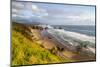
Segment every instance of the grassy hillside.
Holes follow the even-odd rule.
[[[13,23],[12,30],[12,66],[15,65],[21,65],[36,64],[40,64],[55,63],[66,62],[70,62],[69,58],[68,60],[67,58],[66,60],[50,52],[46,49],[40,46],[42,44],[39,44],[34,38],[34,41],[31,41],[28,36],[27,33],[23,32],[26,30],[29,30],[25,28],[24,25],[18,24],[17,23]]]

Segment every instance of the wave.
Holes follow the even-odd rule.
[[[72,32],[63,30],[59,30],[59,28],[57,31],[62,33],[63,34],[64,33],[66,35],[74,38],[77,39],[84,41],[88,41],[94,43],[95,43],[95,37],[86,35],[85,34],[81,34],[76,32]]]
[[[79,45],[79,42],[86,43],[85,41],[89,42],[88,47],[89,51],[93,53],[95,53],[95,37],[94,36],[90,36],[83,34],[79,34],[81,33],[67,31],[63,29],[49,29],[48,32],[53,36],[60,42],[64,45],[69,46],[63,43],[65,43],[66,42],[70,44],[71,47],[72,45],[75,49],[75,46]],[[70,47],[70,49],[71,49],[71,48]]]
[[[95,43],[95,37],[94,36],[90,36],[83,34],[82,34],[75,32],[66,31],[62,29],[53,29],[50,31],[49,32],[55,33],[57,37],[58,34],[60,37],[61,35],[64,40],[67,39],[63,37],[65,36],[77,39],[83,41],[88,41],[94,43]],[[62,35],[63,35],[64,36],[62,36]]]

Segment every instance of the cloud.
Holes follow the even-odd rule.
[[[15,17],[15,15],[17,15],[16,17],[18,17],[18,16],[23,9],[24,8],[24,4],[21,2],[12,1],[12,15]],[[13,15],[13,14],[14,14],[14,15]]]
[[[12,14],[12,18],[15,17],[19,16],[16,14]]]
[[[70,20],[71,18],[71,21],[86,21],[86,20],[90,21],[94,21],[95,19],[95,17],[91,15],[89,15],[82,13],[84,14],[78,15],[72,15],[65,17],[68,18]]]
[[[12,8],[12,14],[19,14],[21,10],[17,10],[19,9]]]
[[[94,21],[95,20],[95,16],[93,16],[93,15],[82,12],[78,13],[72,13],[69,12],[65,13],[62,14],[60,13],[58,14],[59,13],[56,14],[52,14],[47,18],[52,19],[64,20],[69,21],[78,22],[83,21],[81,22],[88,20],[90,23],[90,21]]]
[[[74,13],[69,14],[71,13],[67,13],[63,14],[59,13],[60,14],[56,14],[52,15],[54,14],[50,15],[50,13],[47,19],[49,19],[45,22],[52,24],[59,24],[59,25],[66,24],[70,24],[73,25],[71,24],[76,25],[78,24],[79,25],[87,25],[85,24],[91,25],[95,25],[95,16],[91,15],[92,14],[81,13],[77,14],[79,13],[75,14],[77,13],[74,14]],[[51,21],[48,21],[49,20]],[[56,23],[54,23],[54,22],[55,22]]]
[[[35,14],[39,17],[43,17],[48,16],[48,14],[46,10],[47,9],[39,8],[37,5],[33,4],[32,6],[32,10],[34,14]]]
[[[32,5],[32,10],[36,12],[39,11],[40,11],[38,7],[36,5]]]
[[[48,14],[46,10],[42,8],[39,7],[31,2],[26,2],[28,3],[24,2],[14,2],[16,1],[12,2],[12,16],[13,18],[11,19],[17,19],[18,21],[18,18],[26,21],[27,20],[33,22],[37,20],[37,21],[42,20],[44,20],[47,15],[48,17]]]
[[[82,7],[77,7],[77,8],[72,6],[70,10],[70,7],[67,5],[63,5],[63,7],[59,5],[60,7],[50,4],[46,4],[46,5],[43,3],[39,3],[27,2],[23,2],[17,1],[19,2],[14,1],[13,3],[12,1],[12,16],[14,19],[18,18],[16,19],[21,19],[26,21],[27,20],[32,22],[36,21],[39,22],[37,21],[41,22],[45,22],[49,24],[55,24],[53,23],[58,24],[87,24],[92,22],[93,24],[95,21],[95,15],[94,17],[93,12],[90,12],[89,8],[87,11],[86,7],[87,8],[86,6],[84,10]]]
[[[13,12],[17,13],[19,11],[16,9],[12,9],[12,13]]]
[[[20,9],[24,8],[24,4],[21,2],[12,1],[12,8]]]

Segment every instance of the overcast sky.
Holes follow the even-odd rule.
[[[25,22],[30,23],[34,22],[32,23],[37,22],[44,23],[52,25],[95,25],[95,6],[83,6],[75,5],[71,5],[65,4],[67,5],[59,4],[51,4],[43,3],[27,2],[22,2],[18,1],[20,2],[16,1],[18,2],[13,1],[12,4],[12,20],[18,21],[19,22],[23,22],[21,23]]]

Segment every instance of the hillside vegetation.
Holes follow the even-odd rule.
[[[52,53],[46,49],[42,47],[40,46],[42,45],[38,43],[37,40],[34,39],[33,41],[31,40],[27,33],[25,33],[25,30],[28,30],[26,26],[26,29],[25,26],[22,24],[14,23],[13,21],[12,28],[12,66],[17,65],[22,65],[37,64],[41,64],[56,63],[65,62],[69,62],[72,60],[66,59],[66,60]]]

